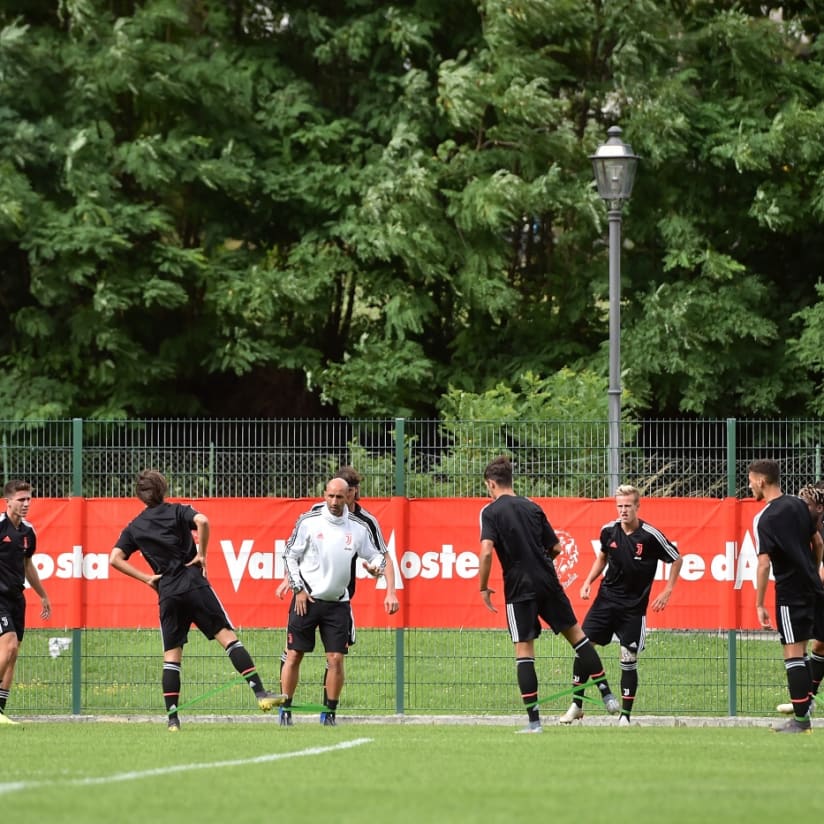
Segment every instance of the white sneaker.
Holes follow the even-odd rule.
[[[543,732],[543,728],[539,720],[535,722],[529,722],[527,726],[523,728],[516,731],[516,734],[539,734]]]
[[[565,725],[569,725],[577,720],[581,720],[584,716],[583,708],[578,706],[577,704],[573,702],[565,713],[559,718],[559,722]]]
[[[621,713],[618,724],[619,727],[627,727],[631,726],[631,723],[629,717]]]
[[[603,694],[603,701],[606,709],[609,714],[614,715],[618,714],[621,710],[621,706],[620,703],[612,693]]]

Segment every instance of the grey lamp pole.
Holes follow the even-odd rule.
[[[591,157],[597,189],[600,197],[606,202],[608,209],[609,233],[609,367],[608,412],[609,440],[608,457],[609,495],[613,495],[617,486],[621,483],[620,454],[621,395],[620,320],[620,300],[621,288],[620,265],[622,208],[624,203],[631,195],[639,158],[632,152],[632,148],[621,140],[621,130],[617,125],[608,128],[608,138]]]

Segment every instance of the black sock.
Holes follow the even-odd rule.
[[[339,699],[327,699],[326,704],[328,708],[328,712],[327,714],[333,717],[335,716],[335,713],[339,703]]]
[[[164,661],[162,675],[162,686],[165,705],[167,712],[169,718],[176,718],[181,686],[181,665],[178,663]]]
[[[808,661],[812,684],[812,694],[817,695],[820,684],[824,676],[824,657],[815,653],[810,653]]]
[[[237,672],[241,674],[256,694],[263,692],[264,688],[262,681],[258,675],[255,665],[251,657],[239,639],[230,644],[226,649],[226,652]]]
[[[581,709],[583,704],[585,689],[579,686],[587,680],[587,674],[584,670],[580,657],[576,654],[573,664],[573,674],[572,683],[575,688],[573,692],[573,702]]]
[[[784,661],[788,687],[796,718],[804,718],[809,708],[810,702],[811,681],[809,671],[803,658],[789,658]]]
[[[326,685],[328,673],[328,662],[324,670],[322,682],[323,689],[322,700],[322,704],[329,707],[329,701],[328,694],[326,689]]]
[[[621,662],[621,671],[622,715],[629,717],[632,711],[637,692],[638,682],[637,661],[633,662]]]
[[[522,700],[527,709],[528,717],[530,722],[535,722],[539,721],[539,712],[537,703],[538,695],[538,682],[535,667],[534,658],[516,658],[517,678],[521,694]]]
[[[586,674],[587,678],[595,681],[602,697],[611,692],[600,657],[592,644],[588,638],[586,636],[573,647],[580,659],[582,667],[582,672]]]

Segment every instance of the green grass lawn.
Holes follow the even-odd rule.
[[[259,723],[186,723],[178,735],[169,734],[161,723],[121,722],[32,722],[0,729],[6,755],[0,783],[0,803],[4,820],[77,823],[180,822],[251,824],[282,820],[353,822],[508,822],[524,820],[582,819],[614,824],[660,820],[668,822],[813,820],[824,808],[812,785],[789,778],[798,764],[818,764],[824,729],[809,736],[780,736],[762,727],[727,728],[582,726],[545,728],[544,735],[516,735],[512,725],[369,724],[343,723],[331,729],[301,718],[292,729],[279,728],[275,717]]]

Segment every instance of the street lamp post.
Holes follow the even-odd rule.
[[[621,481],[620,461],[621,387],[620,328],[620,300],[621,286],[620,271],[621,225],[623,204],[631,195],[639,157],[633,153],[632,148],[621,140],[621,130],[617,125],[608,128],[608,138],[591,157],[597,189],[600,197],[607,203],[609,227],[609,364],[608,415],[609,437],[608,458],[609,494],[612,495]]]

